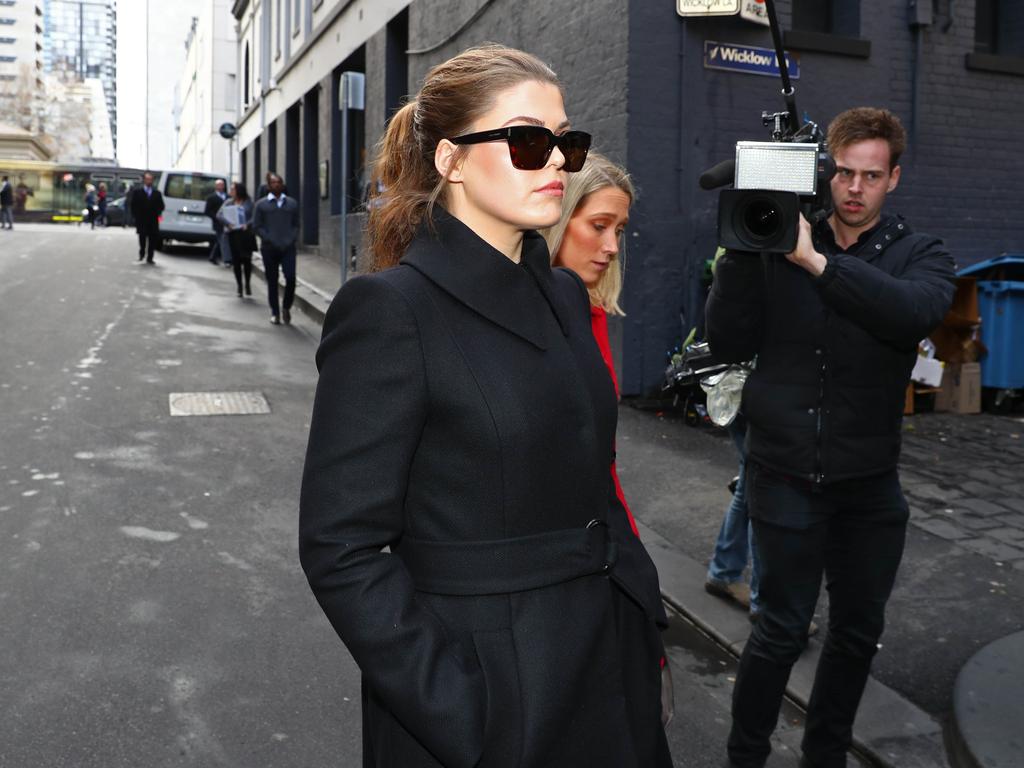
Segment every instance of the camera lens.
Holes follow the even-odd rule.
[[[765,198],[754,198],[749,201],[742,214],[744,229],[752,236],[757,239],[767,239],[772,238],[778,233],[781,222],[781,215],[773,201]]]

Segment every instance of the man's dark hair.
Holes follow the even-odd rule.
[[[890,170],[895,167],[906,148],[906,132],[899,118],[889,110],[870,107],[860,107],[847,110],[836,116],[829,125],[827,135],[828,148],[833,154],[857,142],[874,139],[882,139],[888,143],[890,151]]]
[[[277,179],[283,183],[283,178],[279,175],[273,172],[268,172],[267,177],[268,184],[272,179]]]

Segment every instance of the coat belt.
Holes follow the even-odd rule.
[[[561,530],[507,539],[480,541],[427,541],[404,536],[394,551],[410,571],[416,590],[434,594],[469,596],[504,594],[542,588],[590,575],[610,573],[617,558],[617,549],[609,534],[607,524],[593,520],[586,528]]]

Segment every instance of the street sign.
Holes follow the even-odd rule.
[[[780,73],[776,54],[773,49],[737,44],[732,44],[706,40],[704,44],[704,68],[744,73],[778,77]],[[790,79],[800,79],[799,57],[787,51],[786,56]]]
[[[237,129],[235,125],[231,123],[222,123],[219,128],[219,134],[224,138],[230,140],[237,134]]]
[[[694,16],[719,16],[734,15],[739,12],[741,0],[676,0],[678,14],[685,17]]]
[[[742,5],[740,9],[740,17],[747,20],[766,26],[770,26],[765,0],[742,0]]]

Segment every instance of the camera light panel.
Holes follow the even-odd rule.
[[[814,195],[816,191],[818,145],[810,143],[754,142],[742,141],[736,144],[736,166],[734,188],[739,189],[759,189],[794,192],[800,195]]]

